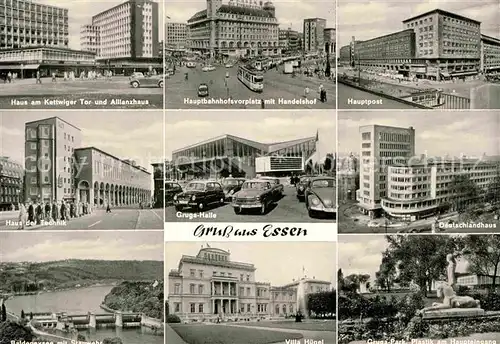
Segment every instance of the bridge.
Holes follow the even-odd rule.
[[[41,328],[50,329],[67,330],[74,329],[78,330],[108,328],[128,328],[147,327],[154,328],[162,326],[161,322],[156,319],[151,318],[141,313],[137,313],[114,311],[115,312],[97,313],[90,312],[86,314],[70,314],[63,312],[54,313],[50,312],[26,312],[27,317],[33,322],[40,324]]]

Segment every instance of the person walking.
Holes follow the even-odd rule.
[[[56,200],[54,200],[52,204],[51,210],[52,216],[53,221],[57,221],[58,219],[58,213],[59,213],[58,209],[58,205]]]
[[[106,209],[106,213],[111,213],[110,203],[108,201]]]
[[[28,220],[30,226],[35,220],[35,210],[33,205],[30,201],[30,203],[28,207]]]
[[[18,230],[24,230],[25,228],[26,221],[27,215],[27,211],[25,205],[21,203],[19,203],[19,223]]]
[[[41,78],[41,74],[39,70],[37,70],[36,75],[36,84],[42,84]]]
[[[60,209],[60,219],[64,221],[65,220],[67,220],[66,213],[66,206],[64,202],[65,201],[62,201]]]
[[[41,205],[38,201],[36,204],[35,214],[36,212],[36,225],[41,225],[41,223],[43,216],[43,210]]]
[[[49,202],[46,202],[44,209],[45,211],[45,219],[46,221],[50,221],[51,217],[51,206]]]

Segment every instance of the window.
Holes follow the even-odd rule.
[[[195,294],[195,286],[194,284],[190,284],[190,294]]]
[[[247,295],[245,296],[251,296],[251,288],[249,287],[247,287]]]
[[[180,284],[175,284],[174,289],[174,294],[180,294]]]
[[[190,269],[190,277],[195,277],[196,270],[194,269]]]
[[[239,295],[240,297],[244,296],[244,287],[239,287]]]
[[[201,280],[204,276],[204,274],[203,270],[199,270],[199,277]]]
[[[251,275],[247,274],[246,279],[246,281],[250,281],[250,276]]]
[[[37,144],[35,143],[30,143],[30,149],[35,150],[37,149]]]
[[[176,313],[180,312],[180,303],[174,303],[174,309]]]
[[[198,294],[203,294],[204,292],[204,288],[203,288],[204,286],[203,285],[199,285],[198,288]]]
[[[192,303],[190,305],[190,311],[191,313],[195,313],[196,309],[195,308],[196,304]]]
[[[47,183],[49,182],[49,177],[47,176],[44,177],[44,182]]]
[[[204,305],[203,304],[199,304],[199,313],[204,313]]]

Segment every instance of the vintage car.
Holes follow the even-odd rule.
[[[160,75],[146,76],[135,75],[131,76],[130,81],[129,80],[130,84],[133,88],[145,87],[149,86],[150,87],[158,87],[163,88],[164,84],[165,75],[161,74]]]
[[[227,178],[222,181],[223,190],[225,195],[225,199],[228,201],[231,201],[234,194],[241,190],[241,185],[245,182],[246,178],[235,178],[229,177],[231,178]]]
[[[241,189],[233,195],[232,204],[231,204],[236,214],[240,214],[245,210],[253,210],[258,209],[261,215],[265,215],[270,206],[279,199],[276,195],[275,190],[276,189],[269,180],[255,179],[246,181],[242,184]]]
[[[181,185],[178,183],[174,181],[167,181],[166,180],[164,189],[165,197],[165,204],[169,204],[169,203],[173,202],[174,197],[179,194],[183,192]]]
[[[211,65],[207,65],[203,67],[202,66],[202,71],[205,72],[215,71],[217,69],[213,66]]]
[[[305,191],[312,177],[310,176],[302,176],[299,181],[296,185],[296,195],[299,200],[300,201],[304,201],[305,193]]]
[[[226,63],[225,66],[225,68],[231,68],[235,65],[231,63],[230,63]]]
[[[271,177],[267,177],[263,176],[258,179],[269,181],[271,184],[273,188],[273,192],[274,194],[277,199],[281,199],[284,195],[284,187],[281,183],[279,178]]]
[[[334,215],[336,212],[336,182],[334,177],[320,176],[311,178],[305,191],[305,200],[307,209],[310,217],[321,213]]]
[[[209,88],[207,84],[203,83],[199,85],[198,90],[198,96],[201,97],[205,97],[209,96]]]
[[[191,181],[185,186],[183,192],[174,196],[174,206],[177,211],[181,211],[187,208],[196,209],[203,212],[208,206],[216,204],[222,205],[225,204],[225,196],[221,184],[216,181],[201,181]]]
[[[189,62],[187,62],[186,67],[189,68],[196,68],[196,63],[191,61]]]

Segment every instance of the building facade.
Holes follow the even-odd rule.
[[[415,156],[415,132],[414,128],[403,128],[375,125],[361,126],[359,130],[360,136],[360,174],[359,181],[360,187],[356,192],[356,196],[361,211],[373,217],[381,213],[381,200],[387,197],[387,167],[396,164],[406,163],[411,158]]]
[[[498,287],[498,283],[500,280],[500,275],[496,275],[490,274],[492,275],[470,274],[465,274],[461,276],[457,276],[456,280],[457,285],[467,287],[473,289],[490,288],[493,284],[494,279],[495,283]]]
[[[69,39],[68,10],[60,7],[50,6],[36,3],[32,1],[24,0],[0,0],[0,49],[14,49],[31,46],[47,46],[64,48],[68,48]]]
[[[223,4],[222,0],[206,0],[207,8],[193,15],[188,21],[188,46],[190,50],[199,52],[213,57],[218,56],[239,56],[278,55],[281,51],[279,45],[279,30],[274,5],[270,2],[259,1],[259,4],[238,0],[232,0],[227,4]]]
[[[150,203],[152,198],[151,187],[151,173],[131,160],[124,160],[103,151],[94,147],[76,148],[75,155],[78,171],[75,177],[75,183],[76,187],[75,200],[94,204],[94,206],[125,206]]]
[[[80,129],[69,123],[57,117],[54,117],[25,123],[26,136],[25,141],[25,199],[33,202],[38,201],[42,202],[63,201],[85,202],[97,206],[104,206],[108,204],[115,206],[132,205],[140,202],[147,203],[151,201],[151,174],[143,168],[136,165],[134,161],[120,159],[94,147],[81,148],[82,134]]]
[[[258,319],[291,315],[296,312],[297,290],[299,283],[304,283],[304,289],[306,293],[314,293],[331,290],[331,283],[314,279],[305,279],[275,288],[269,283],[257,282],[255,274],[256,269],[254,264],[232,261],[230,252],[218,248],[202,247],[196,256],[183,255],[179,262],[178,268],[169,272],[168,279],[168,300],[169,312],[180,317],[182,321],[209,321],[214,322],[218,320],[227,321],[237,318]]]
[[[316,147],[317,137],[311,137],[289,141],[269,144],[261,143],[232,135],[224,135],[219,137],[214,138],[183,148],[173,151],[172,156],[173,169],[178,172],[176,176],[170,176],[174,179],[183,179],[197,177],[208,177],[213,178],[226,177],[231,174],[233,176],[244,176],[248,178],[256,177],[256,159],[259,157],[269,156],[286,157],[297,157],[301,161],[307,161],[316,151]],[[288,164],[289,159],[281,159],[281,164]],[[279,165],[274,166],[279,169]]]
[[[480,54],[481,58],[480,65],[480,70],[485,74],[500,73],[500,39],[491,37],[485,35],[481,35],[481,50]]]
[[[492,161],[484,161],[480,159],[425,159],[424,161],[412,163],[407,166],[389,166],[387,176],[387,192],[381,203],[382,208],[388,216],[412,221],[431,216],[453,209],[455,191],[450,187],[456,177],[461,176],[466,176],[481,190],[486,190],[494,180],[500,176],[500,166],[498,162]],[[464,202],[474,201],[465,198]]]
[[[18,203],[23,201],[24,195],[22,194],[24,181],[24,167],[20,164],[7,157],[0,157],[0,211],[2,211],[18,209]]]
[[[81,130],[69,123],[57,117],[44,119],[26,123],[25,128],[25,200],[45,202],[60,201],[64,200],[68,201],[76,199],[76,186],[75,177],[77,170],[75,155],[75,149],[81,145]]]
[[[161,162],[163,163],[158,163],[152,164],[153,170],[153,207],[163,207],[165,203],[164,191],[165,185],[165,162]]]
[[[352,202],[356,200],[356,192],[359,188],[359,172],[358,159],[351,153],[344,159],[342,159],[342,163],[338,165],[337,175],[338,195],[338,202]]]
[[[402,21],[404,31],[364,41],[359,41],[354,44],[356,52],[353,52],[351,42],[351,53],[355,60],[362,68],[389,71],[395,72],[411,78],[419,78],[436,80],[453,79],[457,78],[464,79],[478,74],[481,70],[481,43],[480,22],[454,13],[437,9]],[[413,31],[413,36],[408,32]]]
[[[303,20],[303,48],[304,52],[309,53],[318,53],[324,51],[325,43],[325,36],[326,20],[321,18],[309,18]]]
[[[328,52],[333,57],[336,53],[336,29],[334,28],[326,28],[325,27],[324,32],[325,52]]]
[[[186,23],[177,23],[170,22],[166,23],[165,34],[166,39],[165,43],[167,48],[172,49],[182,49],[186,48],[188,35],[188,28]]]
[[[88,51],[93,52],[96,56],[100,56],[100,31],[99,26],[88,24],[81,26],[80,37],[81,47],[83,51]]]
[[[289,28],[287,29],[279,29],[279,45],[283,52],[287,51],[294,52],[301,51],[302,47],[301,42],[300,33]]]

